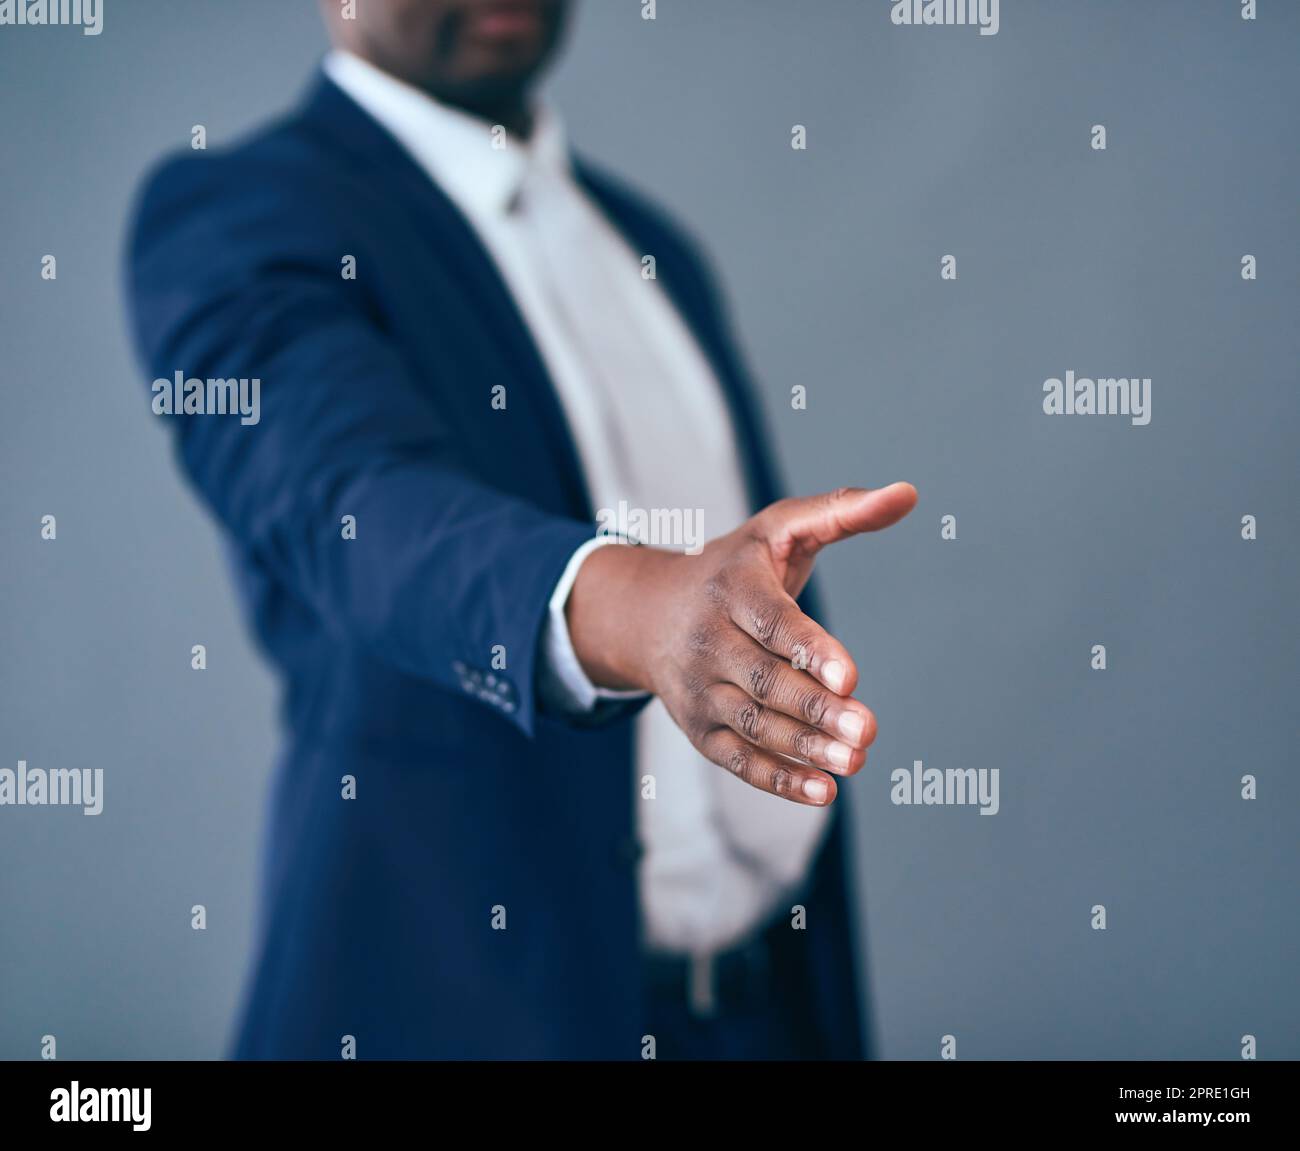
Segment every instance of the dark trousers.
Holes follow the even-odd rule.
[[[684,957],[646,957],[649,1034],[654,1035],[656,1060],[814,1060],[827,1058],[825,1046],[814,1025],[806,996],[811,983],[800,937],[782,920],[751,942],[719,956],[704,973]]]

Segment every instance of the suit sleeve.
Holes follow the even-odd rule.
[[[594,533],[591,525],[551,515],[476,480],[465,466],[453,429],[440,417],[433,390],[417,387],[397,347],[371,312],[355,282],[343,279],[344,230],[323,217],[309,194],[292,195],[277,177],[217,158],[184,158],[162,167],[145,186],[128,250],[128,287],[137,346],[151,378],[260,378],[260,419],[249,424],[232,415],[198,414],[169,417],[183,472],[239,548],[312,610],[342,643],[354,644],[406,673],[460,691],[465,667],[488,667],[497,645],[504,645],[515,704],[504,714],[530,736],[535,728],[539,638],[552,592],[573,552]],[[355,517],[355,539],[344,538],[344,517]]]

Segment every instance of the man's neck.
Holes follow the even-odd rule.
[[[336,45],[338,49],[354,56],[396,80],[421,91],[440,103],[492,125],[501,124],[513,136],[525,140],[530,137],[535,123],[527,91],[521,91],[498,98],[477,98],[424,83],[416,78],[406,76],[383,60],[352,47]]]
[[[423,89],[439,102],[494,125],[501,124],[511,136],[526,140],[530,137],[534,126],[534,117],[524,101],[514,101],[504,105],[484,105],[458,100],[444,93]]]

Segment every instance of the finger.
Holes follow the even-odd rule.
[[[710,691],[708,699],[709,713],[714,720],[727,726],[757,747],[800,760],[838,775],[851,776],[865,764],[866,752],[835,739],[821,730],[760,704],[737,685],[716,684]]]
[[[774,578],[770,589],[747,589],[728,600],[728,611],[733,622],[767,650],[790,661],[793,668],[809,671],[836,694],[849,695],[856,688],[858,675],[856,664],[844,646],[801,610],[795,601]]]
[[[875,739],[876,721],[870,710],[856,700],[842,697],[830,691],[805,671],[797,670],[738,630],[719,646],[720,667],[730,681],[760,703],[819,729],[856,748],[865,748]]]
[[[880,530],[899,521],[911,511],[917,500],[916,489],[910,483],[896,483],[880,489],[843,488],[819,495],[778,501],[758,514],[755,525],[767,541],[776,559],[785,560],[796,552],[811,554],[830,544],[860,533]]]
[[[835,799],[836,784],[833,778],[814,768],[782,759],[758,748],[727,727],[718,727],[705,734],[698,749],[709,759],[754,787],[793,802],[813,806],[826,806]]]

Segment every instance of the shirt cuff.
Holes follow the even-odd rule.
[[[582,544],[571,556],[551,595],[541,638],[541,663],[539,668],[538,689],[544,704],[550,709],[574,715],[591,715],[603,703],[632,701],[646,698],[648,693],[637,691],[618,691],[594,685],[583,669],[573,648],[566,617],[566,605],[582,563],[593,551],[602,546],[626,544],[628,541],[616,535],[602,534]]]

